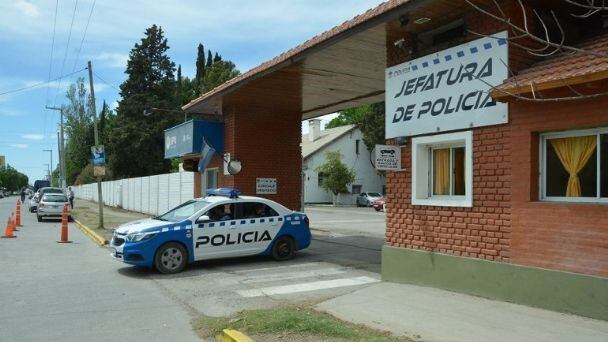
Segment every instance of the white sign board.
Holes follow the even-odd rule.
[[[386,114],[385,123],[387,139],[398,137],[507,123],[508,119],[508,104],[495,102],[489,95],[492,86],[499,86],[508,76],[507,32],[503,31],[487,37],[476,40],[395,66],[386,69]]]
[[[375,145],[375,166],[377,170],[388,170],[397,171],[401,170],[401,152],[399,146],[385,145]]]
[[[256,178],[256,194],[276,194],[277,192],[277,182],[276,178]]]

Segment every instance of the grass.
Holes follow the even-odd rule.
[[[364,326],[342,321],[328,314],[319,312],[308,308],[293,307],[271,310],[255,310],[239,312],[235,316],[218,318],[205,317],[198,320],[194,323],[194,327],[198,334],[204,337],[210,337],[217,336],[225,328],[235,329],[253,337],[263,335],[265,340],[272,340],[273,335],[277,340],[285,340],[285,335],[291,335],[299,338],[305,336],[307,340],[355,341],[411,341],[403,337],[395,337],[387,333],[372,329]]]

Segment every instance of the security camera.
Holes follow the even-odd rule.
[[[402,38],[394,42],[395,47],[399,48],[400,49],[405,50],[405,38]]]

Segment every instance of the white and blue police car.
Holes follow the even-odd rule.
[[[164,214],[150,219],[134,221],[120,226],[115,230],[110,245],[112,256],[128,264],[147,267],[155,267],[160,273],[176,273],[182,271],[188,263],[201,260],[257,255],[268,255],[278,260],[287,260],[293,257],[295,251],[306,248],[310,245],[311,237],[308,218],[304,213],[293,211],[276,202],[264,198],[249,196],[240,196],[239,190],[228,188],[207,190],[208,196],[187,201]]]

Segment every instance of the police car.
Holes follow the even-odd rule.
[[[310,245],[311,237],[308,217],[303,213],[293,211],[271,200],[250,196],[240,196],[239,190],[228,188],[208,189],[208,196],[187,201],[164,214],[154,218],[126,223],[115,230],[110,245],[112,256],[128,264],[155,268],[162,273],[176,273],[182,271],[187,264],[195,261],[221,258],[260,255],[268,255],[278,260],[287,260],[293,257],[295,251],[306,248]]]

